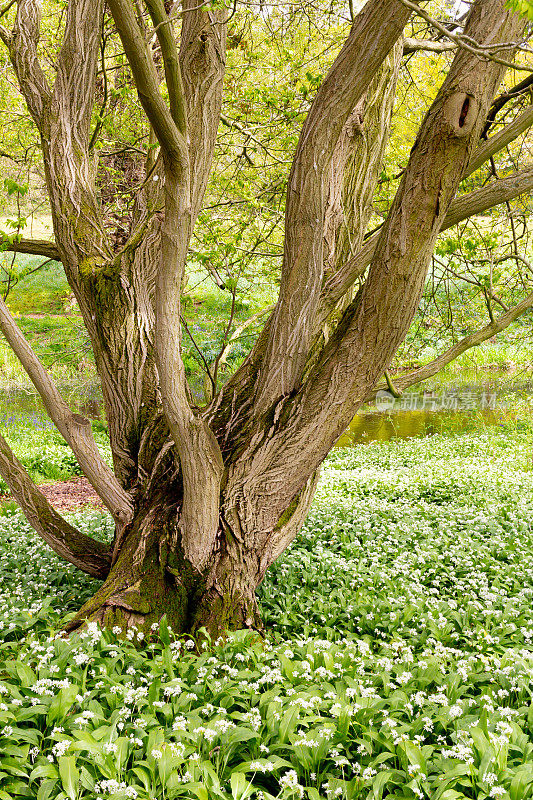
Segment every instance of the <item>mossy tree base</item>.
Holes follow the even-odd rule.
[[[120,627],[124,632],[133,625],[148,635],[152,625],[166,616],[169,625],[175,633],[196,633],[204,627],[214,639],[227,631],[242,628],[261,630],[261,622],[254,591],[258,585],[257,570],[253,576],[242,570],[242,559],[235,560],[228,552],[225,536],[219,535],[205,570],[200,573],[183,557],[180,539],[180,521],[179,508],[175,502],[165,502],[160,498],[151,508],[139,513],[130,527],[124,534],[118,550],[118,556],[102,586],[66,626],[66,631],[71,632],[94,620],[106,627]]]

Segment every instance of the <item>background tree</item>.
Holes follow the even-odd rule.
[[[85,418],[71,411],[0,300],[0,328],[42,397],[49,414],[116,522],[115,539],[110,547],[87,538],[52,510],[4,441],[0,438],[0,471],[31,522],[55,550],[81,569],[104,579],[102,587],[69,625],[71,630],[89,618],[109,623],[150,625],[165,613],[176,631],[260,625],[254,594],[267,569],[297,534],[311,502],[321,463],[364,399],[373,391],[406,335],[421,298],[439,231],[532,189],[533,171],[528,166],[456,198],[464,180],[531,125],[528,109],[484,142],[492,102],[513,55],[525,42],[525,22],[500,0],[476,0],[460,34],[450,42],[401,40],[416,4],[401,0],[369,0],[354,18],[341,48],[314,95],[297,141],[286,188],[283,249],[278,301],[246,360],[222,387],[211,373],[212,398],[205,406],[194,404],[185,374],[180,316],[191,239],[204,202],[221,115],[228,23],[234,12],[185,0],[179,8],[148,0],[144,8],[127,0],[109,0],[109,7],[127,62],[113,80],[121,104],[121,86],[135,86],[146,122],[134,112],[135,123],[147,126],[140,155],[113,163],[122,153],[96,155],[109,91],[105,45],[118,46],[101,0],[70,2],[52,40],[59,39],[57,57],[39,50],[40,16],[34,0],[21,0],[0,13],[13,21],[0,32],[38,136],[56,244],[11,237],[4,244],[9,250],[60,258],[91,341],[103,392],[115,470],[104,464]],[[424,49],[448,52],[454,47],[447,75],[421,122],[381,228],[365,236],[382,173],[402,55]],[[127,168],[140,181],[127,214],[105,180],[111,169],[125,176]],[[532,293],[489,324],[501,328],[533,304]],[[222,118],[222,126],[250,138],[241,126]]]

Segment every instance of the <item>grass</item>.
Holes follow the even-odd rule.
[[[32,274],[28,274],[11,288],[7,297],[7,303],[19,326],[41,360],[48,369],[55,381],[61,384],[76,384],[81,388],[94,383],[97,379],[88,336],[60,263],[52,262]],[[3,338],[0,342],[0,389],[26,388],[31,386],[28,376]],[[42,258],[20,255],[16,263],[22,273],[35,268],[43,262]],[[11,262],[10,254],[0,253],[0,267]]]
[[[197,798],[207,800],[348,798],[354,800],[430,798],[434,800],[486,799],[525,800],[533,796],[533,485],[531,427],[482,428],[457,437],[443,435],[335,450],[327,461],[313,508],[299,538],[269,571],[259,596],[269,635],[264,644],[243,633],[206,647],[198,656],[190,639],[175,640],[163,623],[141,650],[134,633],[104,632],[95,627],[67,640],[55,635],[63,614],[74,611],[98,585],[52,555],[16,512],[0,519],[0,800],[30,797],[40,800]],[[97,536],[110,537],[108,517],[94,512],[77,517],[77,523]]]
[[[2,427],[2,434],[19,460],[29,473],[35,483],[64,480],[76,475],[81,475],[81,470],[70,448],[59,433],[42,412],[26,413],[11,412],[0,415],[0,423]],[[112,461],[108,438],[101,425],[93,423],[93,434],[106,461],[111,465]],[[0,493],[8,492],[7,485],[0,477]]]
[[[61,264],[57,262],[50,262],[37,271],[27,275],[11,289],[8,296],[8,303],[12,311],[17,314],[61,314],[69,307],[72,295]],[[34,270],[45,261],[42,257],[23,255],[17,255],[16,267],[22,272]],[[11,254],[0,253],[0,267],[4,264],[9,266],[11,262]]]

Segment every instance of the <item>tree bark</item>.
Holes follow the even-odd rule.
[[[205,409],[191,402],[181,356],[180,301],[190,236],[205,192],[220,111],[227,12],[208,9],[186,0],[179,48],[163,0],[145,0],[161,47],[168,102],[161,88],[162,80],[130,0],[108,0],[145,113],[162,151],[149,162],[159,182],[147,184],[137,201],[131,235],[120,253],[107,233],[99,204],[89,140],[103,0],[69,2],[55,85],[50,88],[36,56],[39,22],[34,3],[20,0],[14,32],[5,36],[22,92],[40,132],[57,249],[89,332],[103,389],[115,467],[111,489],[132,508],[129,516],[118,518],[112,550],[81,538],[49,508],[0,439],[0,471],[10,479],[35,526],[65,558],[105,578],[102,587],[69,624],[70,631],[91,620],[123,628],[136,624],[146,632],[166,614],[175,632],[207,630],[214,636],[234,627],[261,628],[254,592],[270,566],[299,531],[314,495],[320,463],[386,367],[405,335],[420,298],[435,238],[447,223],[497,202],[504,190],[509,197],[523,192],[533,179],[528,170],[452,202],[461,180],[468,172],[490,104],[503,74],[502,66],[461,48],[423,123],[386,222],[375,238],[361,244],[390,119],[401,34],[410,12],[400,0],[368,0],[316,96],[300,137],[288,186],[285,247],[279,301],[248,359]],[[505,7],[505,0],[476,0],[465,33],[481,45],[519,39],[523,23]],[[70,437],[71,414],[4,314],[4,328],[50,406],[51,415]],[[354,299],[335,318],[331,337],[316,341],[325,320],[350,287],[360,265],[369,273]],[[354,148],[343,136],[361,110],[362,97],[373,116]],[[530,119],[522,116],[514,127],[496,138],[498,146]],[[108,501],[110,489],[93,473],[94,484]]]
[[[256,519],[240,519],[231,502],[231,488],[226,489],[227,501],[223,498],[215,539],[198,569],[191,559],[183,535],[184,522],[181,516],[183,489],[181,477],[175,473],[152,483],[153,489],[145,495],[133,521],[120,541],[116,542],[112,565],[103,585],[70,622],[67,629],[71,632],[87,621],[96,621],[107,626],[119,626],[124,630],[134,624],[145,632],[165,614],[174,632],[196,632],[205,627],[213,638],[222,635],[229,629],[245,628],[261,630],[261,622],[255,593],[268,568],[294,538],[302,525],[312,500],[318,476],[314,475],[308,484],[270,531],[261,531],[261,509]],[[228,501],[233,513],[228,513]]]

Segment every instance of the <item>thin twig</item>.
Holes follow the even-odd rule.
[[[213,394],[217,393],[215,383],[208,364],[205,358],[197,344],[183,316],[180,314],[180,320],[184,327],[187,333],[190,338],[192,343],[199,355],[204,365],[207,374],[212,384],[213,390]]]
[[[449,39],[454,42],[459,46],[477,56],[495,62],[512,69],[533,73],[533,67],[529,67],[524,65],[519,65],[493,55],[496,50],[503,50],[518,49],[523,51],[530,52],[530,48],[526,48],[515,42],[495,43],[491,45],[483,45],[477,42],[470,37],[453,33],[447,28],[432,17],[415,3],[410,0],[400,0],[401,3],[412,10],[429,24]]]

